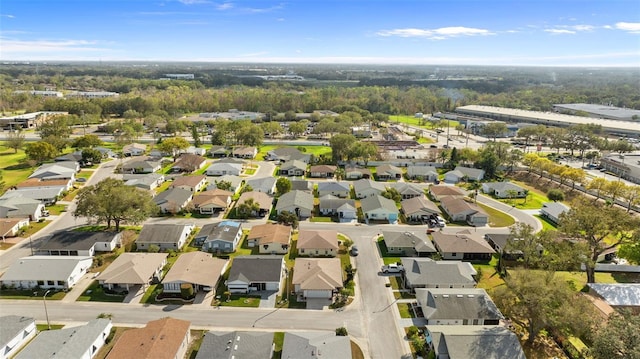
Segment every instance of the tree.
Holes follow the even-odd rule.
[[[227,191],[231,191],[230,190],[232,186],[231,182],[227,181],[216,181],[216,188]]]
[[[254,124],[250,124],[249,126],[242,127],[237,133],[237,141],[244,145],[259,147],[262,145],[264,137],[264,132],[259,126]]]
[[[332,137],[330,141],[330,145],[332,149],[332,157],[334,162],[343,161],[347,156],[352,145],[358,141],[353,135],[347,134],[339,134]]]
[[[291,181],[287,178],[283,177],[281,177],[277,179],[276,184],[276,189],[278,196],[280,196],[291,191],[292,186]]]
[[[298,216],[294,213],[286,211],[283,211],[277,216],[276,221],[281,224],[285,224],[290,226],[294,229],[298,228],[298,223],[299,221]]]
[[[554,202],[563,201],[565,197],[564,193],[562,190],[558,189],[550,189],[547,193],[547,195],[548,199]]]
[[[125,185],[123,181],[112,178],[108,178],[95,185],[86,187],[80,190],[77,197],[77,207],[73,214],[76,217],[86,217],[98,223],[107,223],[107,228],[111,228],[112,223],[115,224],[115,230],[119,231],[121,222],[128,222],[136,224],[146,220],[149,216],[157,211],[157,207],[152,198],[148,192],[140,190],[135,187]]]
[[[360,159],[365,162],[365,167],[371,159],[376,157],[378,153],[378,147],[374,143],[370,142],[355,142],[349,149],[347,155],[349,159]]]
[[[620,194],[620,198],[627,203],[627,213],[629,213],[632,207],[632,206],[640,204],[640,186],[634,185],[624,185]]]
[[[336,334],[336,336],[348,336],[348,333],[347,328],[343,327],[340,327],[335,330]]]
[[[240,218],[245,219],[251,216],[255,213],[258,213],[260,209],[260,205],[257,201],[256,203],[253,198],[250,198],[239,204],[236,208],[236,215]]]
[[[289,131],[293,137],[298,137],[301,135],[306,131],[307,125],[305,121],[298,121],[300,122],[295,122],[290,124],[289,127]]]
[[[481,151],[480,158],[476,165],[481,169],[485,170],[485,178],[494,178],[497,172],[500,165],[500,160],[498,156],[490,147],[486,147]]]
[[[495,143],[497,137],[500,137],[507,133],[508,133],[508,129],[505,123],[499,122],[491,122],[483,127],[481,132],[483,136],[487,137],[492,138]]]
[[[198,125],[195,123],[193,123],[190,128],[192,137],[194,142],[194,145],[196,148],[201,146],[202,143],[200,138],[199,129]]]
[[[604,178],[600,177],[595,177],[597,178],[594,178],[588,183],[586,188],[591,191],[595,191],[596,193],[596,201],[600,199],[601,198],[601,194],[604,190],[608,184],[608,180]]]
[[[640,222],[618,207],[611,207],[604,211],[600,205],[586,199],[582,199],[573,203],[570,210],[560,215],[560,231],[569,238],[575,241],[580,241],[587,245],[583,254],[586,270],[588,283],[595,283],[595,265],[600,255],[605,252],[622,244],[629,243],[633,238],[633,231],[640,227]]]
[[[101,162],[103,157],[101,152],[99,150],[92,148],[85,148],[82,152],[82,160],[84,163],[88,163],[97,164]]]
[[[42,139],[49,137],[54,137],[62,139],[68,139],[72,132],[72,127],[71,129],[72,121],[74,116],[66,115],[57,116],[51,117],[46,120],[38,126],[38,131]]]
[[[625,186],[624,182],[617,180],[619,181],[609,181],[604,189],[604,191],[615,203],[615,201],[619,195],[623,190]]]
[[[517,260],[522,263],[524,268],[528,269],[537,267],[542,257],[542,244],[539,237],[531,226],[525,223],[519,222],[510,228],[510,235],[505,248],[506,251],[518,251],[522,252],[522,258]]]
[[[395,188],[391,187],[383,192],[382,191],[382,196],[388,199],[390,199],[397,203],[401,202],[402,201],[402,197],[401,193]]]
[[[27,145],[25,152],[28,158],[37,162],[37,163],[41,163],[44,161],[52,159],[57,156],[59,152],[54,146],[47,142],[39,141]]]
[[[162,141],[162,143],[158,144],[158,149],[162,152],[171,154],[175,159],[181,150],[186,150],[190,146],[189,142],[185,139],[181,137],[172,137],[174,138],[169,138]]]
[[[20,130],[11,130],[7,135],[5,143],[5,146],[14,150],[14,153],[17,153],[20,148],[21,150],[23,146],[25,141],[25,134]]]
[[[635,314],[628,310],[624,310],[612,314],[606,324],[598,327],[593,337],[593,344],[589,350],[589,355],[594,359],[610,359],[615,358],[636,359],[640,359],[640,315]]]
[[[92,134],[86,135],[74,139],[71,144],[71,147],[79,149],[86,148],[91,148],[104,145],[103,144],[103,143],[98,136]]]

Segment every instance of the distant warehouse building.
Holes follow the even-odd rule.
[[[640,155],[636,154],[610,154],[602,158],[600,162],[601,166],[607,171],[612,172],[621,177],[635,183],[640,184]]]
[[[590,117],[595,118],[601,118],[622,121],[640,120],[640,110],[631,109],[612,106],[593,104],[575,103],[577,104],[557,104],[553,105],[553,110],[557,112],[574,115],[578,113],[586,114]]]
[[[597,119],[585,117],[561,114],[553,112],[542,112],[489,106],[473,105],[457,107],[455,112],[467,115],[489,118],[494,120],[503,121],[511,123],[526,123],[541,124],[547,126],[567,127],[572,125],[583,124],[594,124],[601,125],[603,130],[608,133],[613,134],[640,136],[640,121],[636,122],[614,120],[608,119]]]

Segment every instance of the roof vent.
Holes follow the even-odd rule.
[[[462,294],[458,294],[457,297],[458,298],[463,298],[464,296]]]
[[[443,297],[443,298],[447,298],[450,296],[448,294],[444,294]]]
[[[475,296],[473,294],[469,294],[468,296],[469,298],[473,298]]]

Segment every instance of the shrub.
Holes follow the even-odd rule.
[[[193,286],[189,283],[183,283],[180,288],[181,292],[181,295],[183,299],[188,299],[193,297],[194,293],[194,291]]]
[[[348,332],[346,328],[344,327],[340,327],[335,330],[337,336],[348,336]]]
[[[419,331],[418,327],[414,325],[415,326],[410,326],[407,331],[407,336],[410,338],[416,336],[419,332]]]

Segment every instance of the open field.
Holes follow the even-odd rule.
[[[264,160],[264,158],[268,152],[277,148],[284,147],[292,147],[296,148],[305,153],[311,154],[318,158],[321,155],[331,156],[331,147],[325,146],[292,146],[270,145],[265,145],[260,148],[260,152],[256,155],[256,160]]]

